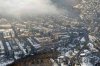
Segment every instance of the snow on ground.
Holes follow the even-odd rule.
[[[85,57],[84,57],[82,58],[82,62],[81,66],[94,66],[90,63],[89,58]]]
[[[31,44],[32,46],[36,48],[40,48],[41,47],[39,43],[38,45],[36,42],[36,44],[32,42],[30,38],[27,38],[27,39]]]
[[[51,58],[50,61],[52,62],[52,66],[57,66],[59,65],[55,62],[56,61]]]
[[[94,44],[90,43],[88,43],[88,46],[91,51],[99,52],[98,51],[98,50],[94,48]]]
[[[82,63],[81,66],[94,66],[90,63]]]
[[[97,39],[96,37],[89,35],[89,40],[93,42]]]
[[[24,53],[26,55],[27,54],[25,50],[21,45],[22,45],[17,38],[16,40],[15,38],[16,42],[20,48]]]
[[[5,66],[14,62],[14,60],[6,60],[8,61],[0,62],[0,66]]]
[[[8,50],[12,50],[11,49],[9,42],[6,42],[6,44],[8,48]]]
[[[0,48],[3,49],[4,49],[4,47],[2,41],[0,41]]]
[[[85,42],[86,41],[84,36],[80,41],[83,42]]]

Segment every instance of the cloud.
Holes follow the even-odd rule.
[[[3,14],[15,15],[19,16],[23,14],[35,14],[33,15],[42,14],[57,14],[61,12],[61,10],[54,5],[52,3],[50,0],[0,0],[0,13]]]

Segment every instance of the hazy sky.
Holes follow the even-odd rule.
[[[18,15],[25,13],[29,13],[38,14],[51,13],[58,13],[59,11],[59,9],[54,6],[50,0],[0,0],[0,13],[5,13],[9,14]]]
[[[23,15],[28,15],[26,14],[31,15],[29,14],[34,15],[36,15],[41,14],[39,15],[44,14],[55,14],[64,13],[65,11],[63,8],[62,10],[61,7],[59,7],[55,6],[54,2],[52,1],[56,1],[56,5],[58,0],[1,0],[0,1],[0,14],[9,15],[19,16],[25,14]],[[60,3],[57,4],[64,4],[63,3],[65,4],[68,4],[69,2],[69,4],[73,2],[73,0],[59,0],[60,1],[59,2],[62,2]],[[66,9],[66,13],[67,11]]]

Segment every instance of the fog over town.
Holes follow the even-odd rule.
[[[64,13],[68,14],[70,12],[69,9],[73,7],[72,6],[75,1],[73,0],[67,1],[69,0],[62,0],[64,1],[56,0],[45,0],[47,1],[42,0],[38,1],[40,0],[15,0],[17,1],[11,0],[0,0],[0,13],[1,15],[5,15],[10,16],[8,15],[13,16],[17,16],[15,17],[26,15],[34,16],[41,15],[57,14],[61,14]]]
[[[0,0],[0,66],[100,66],[100,1],[98,0]]]

